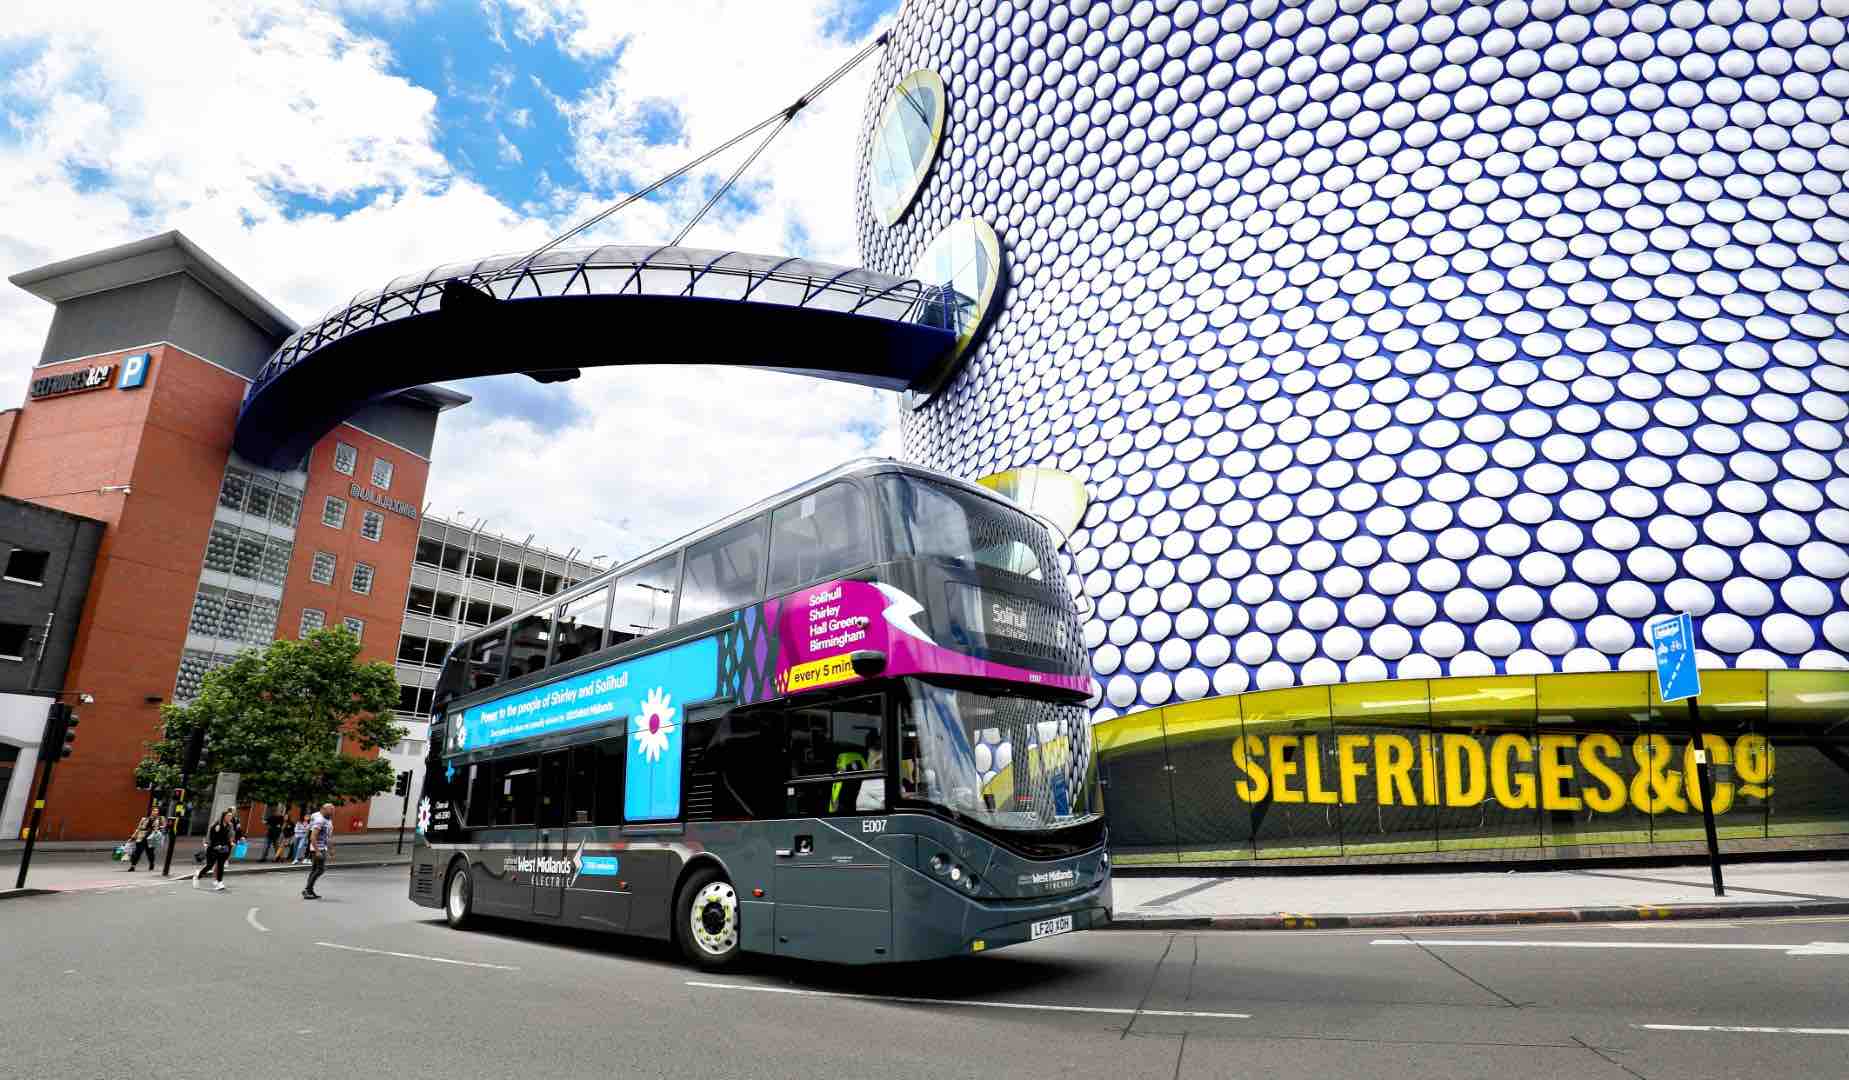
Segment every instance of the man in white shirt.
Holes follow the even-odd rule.
[[[314,887],[325,870],[327,860],[331,853],[335,806],[327,802],[310,821],[308,835],[308,854],[311,864],[311,869],[302,895],[304,899],[315,900],[320,898]]]

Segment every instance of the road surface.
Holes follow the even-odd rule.
[[[793,1077],[1237,1077],[1634,1077],[1843,1076],[1849,1067],[1849,919],[1759,920],[1409,932],[1092,932],[911,968],[843,970],[759,960],[717,977],[690,969],[669,946],[509,923],[458,933],[407,900],[403,868],[330,871],[319,903],[301,901],[299,875],[248,875],[215,894],[178,883],[0,901],[0,960],[7,1018],[0,1028],[0,1074],[49,1078],[291,1075]]]

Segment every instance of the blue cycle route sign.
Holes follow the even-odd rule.
[[[1699,696],[1700,682],[1694,654],[1694,632],[1692,617],[1684,611],[1671,619],[1663,619],[1649,625],[1647,633],[1654,654],[1661,698],[1666,703]]]

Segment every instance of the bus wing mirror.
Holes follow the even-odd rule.
[[[878,677],[886,669],[887,657],[884,652],[876,650],[857,650],[850,655],[850,662],[855,675],[864,678]]]

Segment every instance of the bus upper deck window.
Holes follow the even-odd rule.
[[[867,509],[861,490],[849,483],[837,481],[775,510],[772,516],[771,563],[768,593],[773,595],[858,568],[873,560],[868,545]]]
[[[668,555],[645,566],[624,574],[615,580],[609,622],[611,645],[649,634],[666,627],[673,612],[679,564],[678,555]]]
[[[555,632],[556,640],[554,663],[561,663],[599,650],[603,646],[605,630],[608,622],[610,589],[604,588],[568,602],[561,607]]]
[[[469,647],[469,680],[468,691],[480,690],[493,685],[503,679],[503,670],[506,658],[506,631],[476,640]]]
[[[765,518],[758,516],[688,546],[677,622],[683,623],[760,599],[766,558]]]

